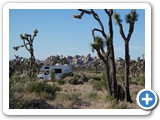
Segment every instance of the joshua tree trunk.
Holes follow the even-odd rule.
[[[126,101],[132,102],[131,96],[130,95],[129,82],[129,60],[130,62],[129,53],[129,44],[128,40],[125,40],[125,101],[128,102]]]
[[[107,91],[110,96],[112,96],[111,84],[110,75],[109,73],[111,72],[109,70],[108,59],[105,64],[106,77]]]
[[[109,10],[105,10],[106,14],[108,15],[108,19],[109,33],[110,35],[108,41],[107,39],[108,43],[108,47],[110,47],[109,50],[110,48],[110,53],[111,67],[111,73],[112,85],[113,91],[112,89],[113,95],[114,99],[115,98],[119,97],[117,95],[117,84],[116,73],[115,58],[114,52],[113,37],[113,26],[112,22],[113,10],[111,9]]]
[[[31,64],[30,62],[31,69],[35,63],[34,50],[32,48],[30,51],[31,59]]]
[[[114,51],[113,44],[111,44],[111,68],[112,66],[111,71],[112,82],[113,80],[112,84],[113,92],[113,97],[116,98],[117,98],[117,86],[116,73],[116,68],[115,64]]]

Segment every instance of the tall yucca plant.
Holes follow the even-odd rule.
[[[120,33],[122,38],[123,38],[125,45],[125,101],[127,101],[132,102],[131,95],[130,97],[129,81],[129,63],[130,59],[129,50],[129,42],[131,37],[134,30],[134,27],[135,23],[138,19],[138,15],[136,11],[137,10],[131,10],[131,12],[127,14],[126,13],[125,19],[127,24],[129,24],[129,28],[127,36],[126,34],[125,36],[122,23],[122,19],[121,19],[119,14],[115,13],[114,16],[114,18],[117,25],[118,23]]]
[[[12,48],[16,51],[20,50],[18,49],[24,47],[25,47],[25,48],[30,54],[30,62],[29,69],[30,67],[29,75],[32,79],[33,78],[35,74],[35,73],[37,70],[35,69],[38,69],[39,71],[38,65],[36,63],[34,54],[34,50],[33,45],[34,39],[37,35],[38,31],[36,28],[33,33],[33,35],[25,33],[24,35],[20,34],[20,37],[23,42],[23,44]]]

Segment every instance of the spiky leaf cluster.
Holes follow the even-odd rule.
[[[122,19],[120,18],[120,14],[116,13],[115,12],[114,17],[116,24],[118,24],[122,22]]]
[[[138,20],[138,15],[136,11],[137,10],[131,10],[131,12],[127,14],[126,13],[125,19],[127,23],[132,23]]]
[[[102,38],[98,36],[97,35],[94,39],[94,43],[91,43],[91,45],[92,51],[97,50],[98,50],[104,47],[104,42]]]

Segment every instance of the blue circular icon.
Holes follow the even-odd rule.
[[[157,103],[157,94],[152,90],[148,90],[144,89],[140,91],[137,96],[137,102],[138,104],[142,109],[149,110],[153,108],[154,108]]]

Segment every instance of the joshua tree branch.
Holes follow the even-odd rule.
[[[108,14],[106,15],[109,15],[109,11],[106,9],[103,10]]]
[[[103,47],[103,45],[100,49],[103,55],[104,56],[105,56],[105,52]]]
[[[32,38],[30,37],[32,36],[28,34],[27,36],[28,36],[31,41]],[[29,40],[28,39],[28,41],[29,41]]]
[[[73,15],[74,18],[81,19],[83,17],[84,13],[89,14],[93,13],[92,12],[87,10],[81,9],[77,9],[81,12],[80,13],[79,15]]]
[[[128,42],[129,41],[134,30],[134,22],[130,22],[129,26],[130,24],[129,29],[129,30],[127,38]]]
[[[92,33],[93,35],[95,31],[100,32],[106,39],[107,35],[105,34],[106,33],[101,30],[96,28],[95,27],[92,31]]]
[[[23,46],[29,51],[30,51],[28,47],[26,46],[30,44],[29,43],[25,43],[25,40],[23,38],[23,43],[24,45]]]
[[[83,12],[87,14],[91,14],[92,12],[88,10],[81,9],[77,9],[81,12]]]
[[[112,14],[109,15],[109,20],[108,24],[109,26],[110,38],[114,39],[113,38],[113,32],[112,19]],[[114,11],[112,10],[109,11],[113,11],[111,13]]]
[[[98,56],[103,62],[106,63],[105,57],[103,55],[105,55],[105,51],[104,51],[103,47],[100,48],[100,47],[97,48],[97,47],[95,47],[94,45],[92,46],[96,50]],[[95,34],[94,34],[94,31],[92,30],[92,37],[93,37],[93,39],[95,39]],[[103,52],[101,53],[101,52]],[[102,54],[104,54],[102,55]]]
[[[96,51],[99,58],[106,64],[106,62],[105,58],[102,54],[100,50],[101,49],[97,49]]]
[[[101,28],[101,30],[104,34],[105,33],[103,24],[102,23],[97,13],[95,13],[93,9],[91,9],[93,17],[96,19],[99,24]]]
[[[102,33],[102,34],[106,39],[107,36],[105,32],[104,27],[101,20],[100,19],[97,13],[92,9],[90,10],[78,9],[81,13],[78,15],[74,15],[74,18],[81,19],[83,17],[84,13],[86,14],[90,14],[88,15],[92,14],[95,20],[97,20],[98,24],[99,23],[101,30],[100,29],[96,29],[93,31],[98,31]]]
[[[120,31],[120,33],[122,37],[124,40],[125,41],[127,39],[124,33],[122,24],[120,23],[118,23]]]
[[[108,9],[104,9],[104,10],[108,16],[109,23],[108,21],[109,28],[110,38],[114,39],[113,38],[113,31],[112,20],[113,10],[112,9],[106,10]]]

